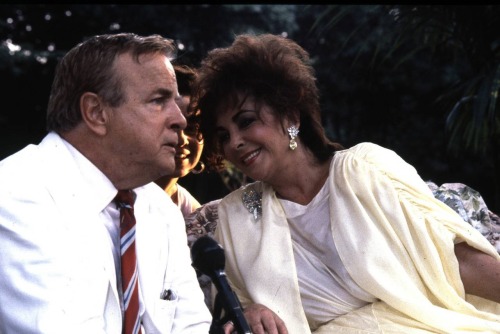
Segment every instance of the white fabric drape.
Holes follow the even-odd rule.
[[[435,199],[427,186],[414,169],[393,152],[370,143],[364,143],[337,153],[332,160],[330,175],[330,212],[332,235],[340,257],[351,277],[358,285],[381,300],[337,318],[319,328],[309,328],[301,302],[289,228],[283,210],[272,188],[260,182],[247,186],[262,192],[262,217],[256,221],[241,201],[244,187],[222,199],[219,206],[219,223],[214,236],[226,250],[226,273],[244,306],[251,302],[264,304],[278,314],[285,322],[290,334],[322,333],[500,333],[500,304],[473,296],[466,296],[460,278],[457,260],[454,253],[454,244],[462,241],[500,260],[500,256],[483,236],[446,205]]]

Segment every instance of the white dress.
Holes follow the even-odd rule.
[[[322,188],[309,204],[301,205],[284,199],[280,200],[289,223],[302,303],[308,321],[311,327],[317,327],[337,317],[375,301],[375,297],[361,288],[353,281],[342,262],[339,256],[332,238],[328,205],[329,196],[328,179]],[[317,296],[324,296],[319,300]]]
[[[201,205],[195,197],[190,194],[188,190],[181,186],[177,183],[177,204],[182,213],[185,218],[195,210],[201,206]]]

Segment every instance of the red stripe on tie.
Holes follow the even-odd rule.
[[[115,198],[115,202],[120,211],[121,261],[122,288],[124,303],[124,314],[122,334],[136,334],[141,332],[140,328],[139,301],[136,254],[135,243],[135,226],[136,222],[134,212],[135,193],[130,190],[120,190]]]

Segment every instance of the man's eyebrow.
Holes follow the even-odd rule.
[[[153,91],[153,94],[158,94],[164,97],[165,97],[169,98],[173,96],[175,97],[179,94],[178,93],[173,91],[174,90],[162,88],[158,88]]]

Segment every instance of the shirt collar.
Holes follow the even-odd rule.
[[[82,177],[81,184],[84,184],[89,195],[89,201],[85,204],[88,210],[91,210],[95,212],[100,212],[104,210],[109,203],[113,200],[116,195],[118,190],[114,186],[110,180],[89,160],[72,145],[61,137],[61,139],[70,153],[72,155]]]

